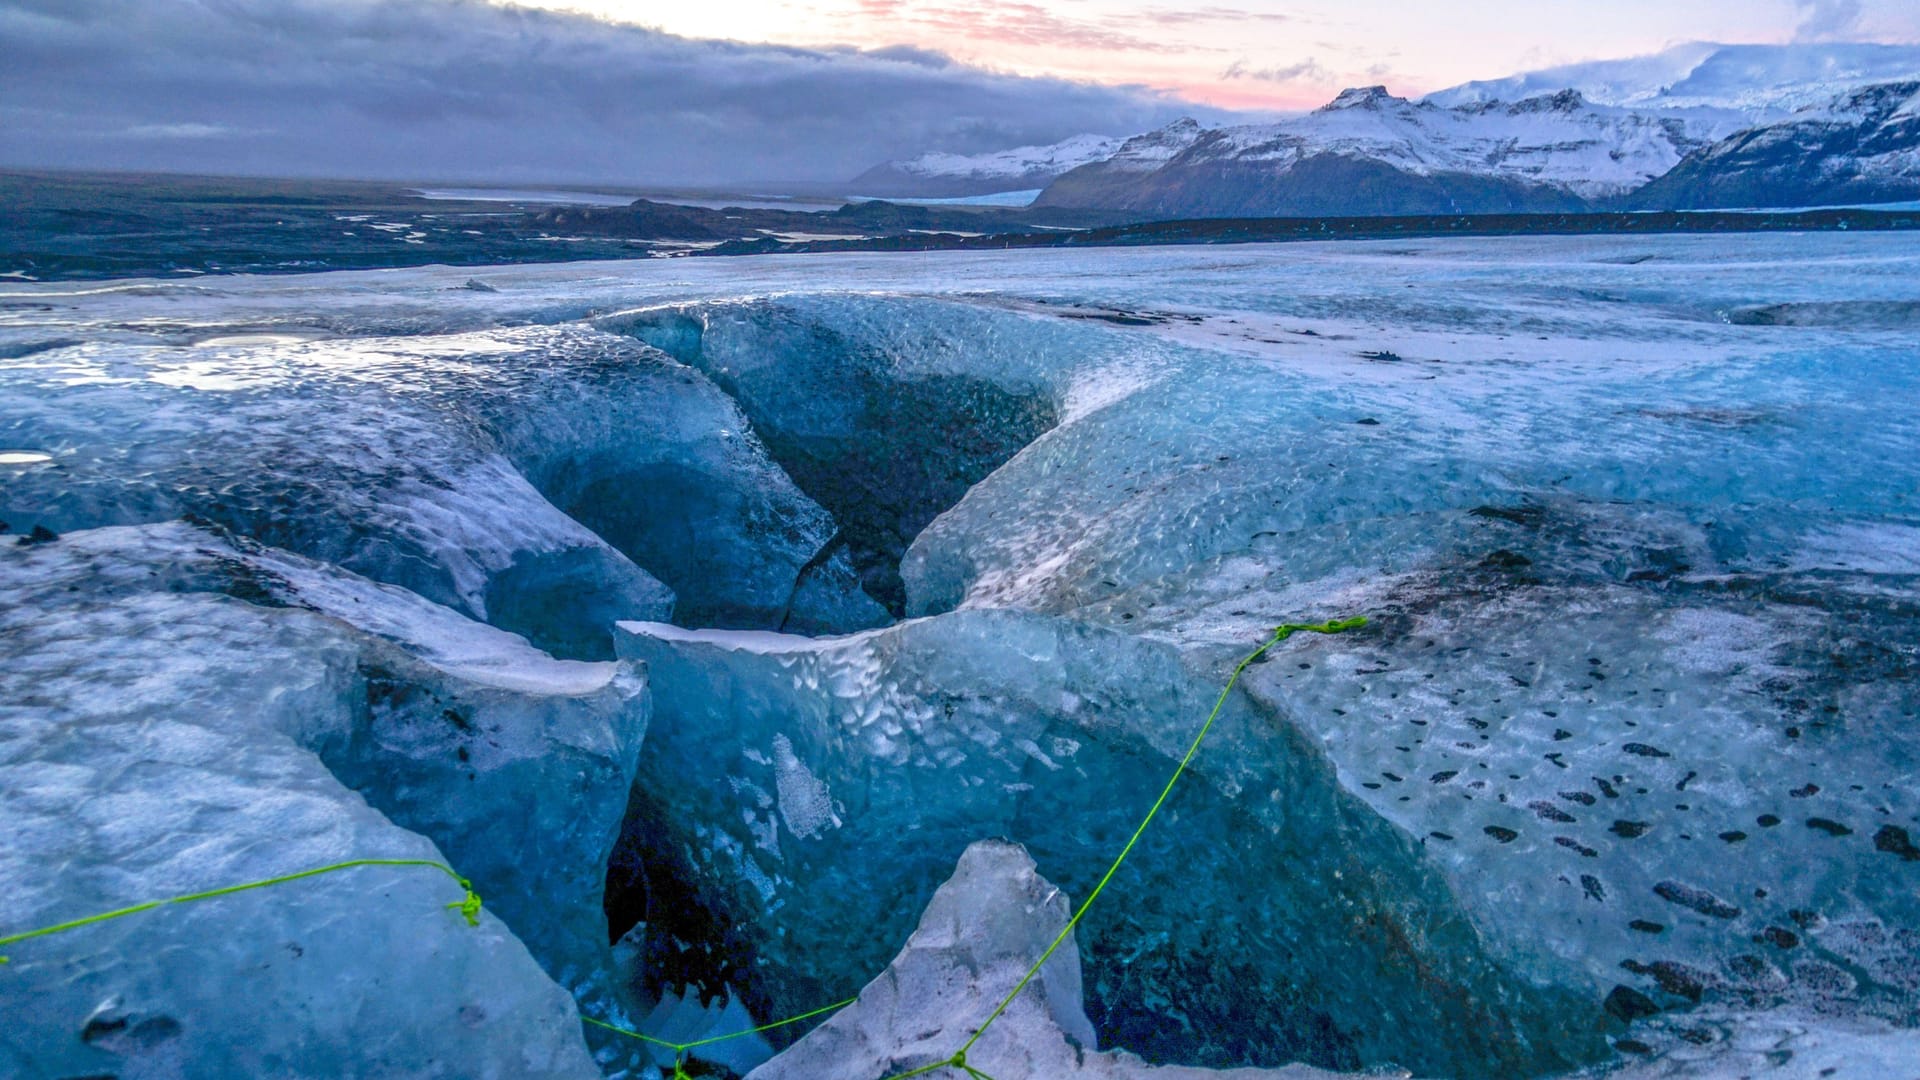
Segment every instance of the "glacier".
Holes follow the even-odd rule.
[[[873,1077],[935,1063],[962,1043],[1102,878],[1243,657],[1278,623],[1366,614],[1362,630],[1290,639],[1248,669],[1158,820],[976,1060],[992,1076],[1714,1076],[1883,1075],[1914,1060],[1920,1004],[1920,433],[1915,240],[1841,234],[1476,240],[688,260],[0,286],[0,817],[0,936],[143,902],[363,857],[444,860],[485,900],[474,927],[444,873],[369,866],[0,945],[0,1075],[647,1076],[670,1074],[682,1055],[583,1019],[682,1045],[854,998],[841,1013],[693,1049],[686,1067],[713,1075]]]
[[[996,152],[967,155],[930,150],[911,159],[890,161],[869,168],[847,183],[856,194],[884,198],[898,197],[966,200],[987,195],[1042,188],[1065,171],[1110,157],[1126,140],[1098,134],[1079,134],[1052,144],[1022,146]]]
[[[1910,78],[1920,62],[1920,51],[1910,44],[1833,41],[1797,41],[1781,44],[1681,43],[1649,56],[1568,64],[1491,80],[1475,81],[1427,94],[1424,100],[1446,107],[1491,100],[1511,100],[1570,88],[1597,102],[1660,109],[1707,107],[1737,109],[1757,119],[1775,118],[1861,86]]]

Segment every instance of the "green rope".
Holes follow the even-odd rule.
[[[696,1048],[771,1030],[835,1011],[853,1003],[857,998],[850,998],[787,1018],[724,1035],[709,1037],[685,1043],[676,1043],[647,1035],[583,1015],[581,1019],[586,1023],[656,1045],[671,1049],[681,1054]]]
[[[946,1068],[958,1069],[975,1080],[993,1079],[967,1063],[967,1053],[990,1026],[1000,1017],[1070,935],[1123,864],[1162,807],[1217,720],[1241,674],[1264,653],[1297,632],[1335,634],[1367,625],[1365,616],[1313,624],[1288,624],[1275,628],[1267,641],[1238,662],[1208,717],[1151,808],[1092,892],[1088,895],[1047,949],[960,1049],[949,1058],[890,1076],[886,1080],[907,1080]],[[673,1080],[686,1076],[681,1064],[691,1049],[780,1027],[845,1007],[857,999],[850,999],[809,1012],[738,1032],[685,1043],[670,1042],[585,1016],[586,1023],[675,1051],[676,1058]]]
[[[1333,634],[1365,626],[1367,621],[1364,615],[1316,624],[1285,624],[1274,629],[1271,637],[1237,664],[1210,713],[1153,805],[1091,893],[1084,899],[1065,926],[1039,958],[972,1035],[951,1058],[886,1078],[890,1080],[904,1080],[943,1068],[959,1069],[978,1080],[980,1074],[966,1062],[966,1054],[1002,1015],[1071,934],[1113,878],[1161,809],[1218,718],[1239,678],[1245,670],[1271,648],[1298,632]]]
[[[1268,640],[1238,662],[1207,718],[1150,809],[1090,894],[1084,899],[1065,926],[1038,959],[959,1050],[946,1059],[890,1076],[885,1080],[908,1080],[950,1067],[965,1073],[973,1080],[994,1080],[968,1063],[967,1053],[1002,1015],[1071,934],[1119,870],[1163,806],[1217,720],[1243,671],[1269,650],[1298,632],[1336,634],[1367,625],[1364,615],[1314,624],[1286,624],[1275,628]],[[686,1043],[673,1043],[583,1016],[587,1023],[674,1050],[677,1056],[673,1080],[688,1076],[681,1065],[690,1049],[779,1027],[843,1008],[856,999],[850,999],[797,1016],[740,1032]]]
[[[945,1068],[959,1069],[974,1080],[993,1079],[967,1063],[967,1052],[1003,1014],[1070,935],[1118,871],[1163,806],[1217,720],[1241,674],[1264,653],[1297,632],[1334,634],[1366,625],[1364,616],[1313,624],[1288,624],[1275,628],[1270,639],[1238,662],[1208,717],[1151,808],[1090,894],[1085,898],[1052,943],[974,1033],[951,1057],[892,1077],[887,1080],[906,1080]],[[251,882],[142,903],[0,938],[0,947],[175,904],[187,903],[281,884],[356,867],[369,866],[419,866],[440,870],[461,886],[465,896],[444,906],[458,910],[470,926],[478,926],[482,902],[469,880],[444,863],[421,859],[356,859]],[[851,998],[795,1016],[728,1034],[682,1043],[670,1042],[582,1015],[583,1022],[675,1051],[674,1080],[688,1078],[683,1064],[692,1049],[778,1028],[841,1009],[857,1000]],[[11,963],[10,958],[0,954],[0,964]]]
[[[463,899],[449,903],[445,907],[458,909],[470,926],[478,926],[482,902],[469,881],[444,863],[421,859],[356,859],[270,878],[143,903],[124,908],[92,915],[0,938],[0,947],[39,937],[58,933],[131,915],[168,905],[187,903],[285,883],[360,866],[417,866],[438,869],[458,883],[465,893]],[[10,957],[0,956],[0,963],[10,963]]]
[[[905,1072],[888,1077],[887,1080],[905,1080],[927,1074],[943,1068],[953,1068],[971,1072],[971,1068],[966,1064],[963,1054],[957,1054],[946,1059]]]

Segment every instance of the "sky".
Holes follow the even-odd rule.
[[[874,164],[931,150],[973,154],[1092,133],[1128,136],[1188,115],[1208,123],[1245,122],[1324,103],[1343,87],[1382,84],[1404,96],[1577,60],[1634,56],[1693,40],[1769,43],[1828,40],[1920,42],[1920,2],[1906,0],[1224,0],[570,0],[0,0],[0,167],[99,168],[435,181],[616,183],[625,187],[728,187],[745,193],[799,181],[842,182]]]
[[[912,46],[941,51],[960,61],[1016,73],[1151,86],[1193,101],[1237,109],[1298,109],[1318,106],[1346,87],[1382,84],[1404,95],[1571,62],[1644,55],[1684,42],[1781,43],[1804,39],[1920,42],[1920,3],[1915,0],[1347,0],[1035,0],[994,3],[975,0],[702,0],[698,3],[662,3],[657,0],[532,0],[542,6],[593,13],[685,35],[801,45]]]

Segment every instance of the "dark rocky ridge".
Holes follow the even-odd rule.
[[[1700,234],[1799,231],[1875,231],[1920,229],[1920,211],[1838,210],[1762,212],[1598,212],[1221,218],[1139,222],[1074,231],[1020,232],[972,236],[938,233],[839,240],[781,241],[771,237],[750,241],[730,241],[698,253],[707,256],[846,251],[996,250],[1007,249],[1397,239],[1461,236]]]
[[[1889,202],[1920,199],[1920,158],[1903,168],[1869,168],[1867,160],[1920,152],[1920,111],[1908,107],[1920,94],[1920,80],[1871,86],[1842,98],[1831,110],[1746,131],[1695,153],[1633,195],[1631,205],[1646,209],[1695,209]]]
[[[1036,207],[1107,206],[1157,218],[1310,217],[1362,217],[1388,215],[1553,213],[1586,210],[1590,203],[1566,191],[1503,178],[1453,172],[1416,175],[1375,160],[1329,152],[1308,157],[1282,172],[1266,162],[1232,160],[1185,154],[1146,177],[1093,172],[1084,177],[1071,172],[1045,190]]]
[[[1100,209],[1054,209],[1036,213],[1006,209],[935,207],[899,204],[878,200],[851,203],[830,211],[807,211],[729,207],[716,209],[638,199],[628,207],[558,207],[529,215],[530,225],[580,235],[649,240],[703,241],[726,240],[778,232],[793,233],[899,235],[921,232],[994,233],[1026,231],[1036,226],[1076,228],[1122,220],[1130,216]]]

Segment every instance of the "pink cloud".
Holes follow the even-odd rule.
[[[1249,11],[1244,9],[1221,6],[1203,6],[1192,8],[1156,8],[1142,13],[1141,18],[1162,25],[1186,25],[1219,22],[1269,22],[1274,23],[1295,21],[1292,16],[1279,13]]]
[[[1064,17],[1033,3],[1005,3],[977,6],[908,4],[898,0],[861,0],[863,10],[885,9],[885,19],[941,35],[949,35],[976,42],[1061,49],[1083,49],[1101,51],[1167,53],[1185,51],[1189,46],[1137,36],[1106,20],[1086,20]]]

